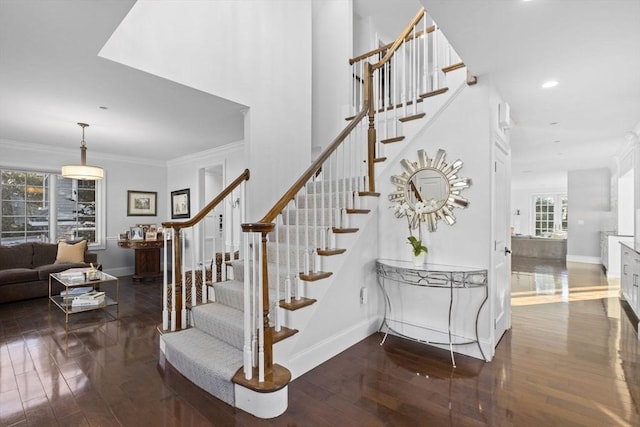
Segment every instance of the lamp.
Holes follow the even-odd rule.
[[[89,125],[85,123],[77,123],[82,129],[81,154],[81,165],[68,165],[62,167],[62,176],[66,178],[82,180],[101,180],[104,176],[104,171],[102,168],[86,165],[86,145],[84,131]]]

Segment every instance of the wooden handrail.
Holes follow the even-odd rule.
[[[193,226],[199,222],[245,180],[249,180],[250,176],[250,171],[246,168],[243,173],[230,184],[215,198],[206,206],[192,218],[183,222],[166,222],[162,223],[164,228],[173,228],[177,230]]]
[[[258,224],[265,224],[272,223],[278,215],[284,210],[287,205],[304,186],[316,173],[322,166],[323,164],[347,137],[360,121],[366,117],[369,109],[367,103],[360,112],[345,128],[334,140],[318,157],[307,169],[301,176],[268,212],[258,223],[252,224],[242,224],[243,231],[248,232],[257,231]]]
[[[425,9],[421,8],[420,10],[413,19],[407,26],[401,34],[387,51],[382,59],[376,63],[372,65],[372,71],[379,68],[386,63],[395,52],[410,34],[413,28],[423,17],[425,13]]]
[[[394,43],[390,43],[383,46],[350,59],[349,60],[349,64],[352,65],[355,63],[373,56],[386,51],[393,46]],[[418,38],[426,34],[433,33],[436,29],[436,25],[431,25],[426,30],[422,30],[415,33],[416,35],[410,34],[405,37],[405,42],[410,41],[413,37]]]

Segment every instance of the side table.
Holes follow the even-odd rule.
[[[164,240],[121,240],[117,242],[119,247],[133,249],[135,252],[135,272],[133,276],[133,281],[141,281],[145,279],[150,279],[154,280],[162,278],[163,274],[160,267],[161,250],[164,246]]]
[[[86,275],[83,268],[71,269],[58,273],[51,273],[49,276],[49,305],[53,303],[65,313],[65,329],[68,330],[69,315],[77,313],[101,309],[114,306],[116,307],[116,314],[115,318],[117,318],[119,313],[119,278],[100,271],[98,271],[96,280],[89,280]],[[61,295],[52,295],[52,281],[54,280],[62,284],[65,288],[65,294],[69,296],[69,290],[76,287],[89,287],[95,290],[100,288],[102,284],[109,282],[115,282],[115,296],[106,296],[104,302],[98,305],[92,306],[83,306],[77,307],[72,305],[72,299],[66,299]]]
[[[469,267],[457,266],[428,264],[417,267],[412,263],[403,261],[379,259],[376,263],[376,269],[379,283],[385,299],[385,311],[383,323],[380,330],[386,329],[381,345],[383,344],[389,332],[402,337],[429,344],[448,346],[453,367],[455,367],[455,361],[453,347],[472,344],[476,345],[483,359],[487,360],[480,344],[478,329],[478,324],[480,313],[488,298],[488,273],[486,269],[478,269]],[[440,330],[431,326],[428,322],[420,325],[407,323],[402,317],[403,305],[398,301],[394,301],[390,294],[388,287],[393,285],[397,287],[398,292],[414,287],[423,291],[446,292],[448,309],[445,330]],[[479,290],[479,295],[474,297],[467,295],[470,300],[476,300],[476,311],[468,311],[459,315],[474,323],[474,336],[470,337],[461,335],[452,329],[453,308],[455,296],[460,292],[472,294],[475,290]],[[408,325],[414,328],[433,331],[447,337],[443,340],[424,340],[402,333],[395,326]],[[421,313],[426,314],[426,306]]]

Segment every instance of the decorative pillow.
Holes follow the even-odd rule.
[[[84,258],[87,247],[87,240],[83,240],[74,244],[70,244],[65,242],[59,242],[58,245],[57,256],[55,262],[56,264],[65,263],[84,263]]]

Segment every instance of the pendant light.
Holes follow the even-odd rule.
[[[85,139],[85,128],[89,126],[89,124],[83,123],[77,123],[82,129],[81,154],[81,164],[77,165],[68,165],[62,167],[62,176],[66,178],[82,180],[101,180],[104,176],[104,171],[102,168],[86,165],[86,151],[87,151]]]

